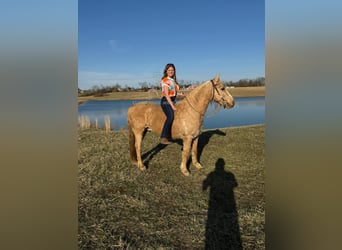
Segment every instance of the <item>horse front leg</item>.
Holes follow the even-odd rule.
[[[186,176],[189,176],[190,174],[190,172],[188,170],[186,165],[189,157],[189,154],[192,142],[192,137],[187,137],[183,139],[183,145],[182,160],[180,168],[181,168],[181,172]]]
[[[198,155],[198,143],[199,137],[197,136],[193,141],[191,153],[192,153],[192,162],[194,166],[198,169],[201,169],[202,167],[203,166],[199,163],[197,153]]]

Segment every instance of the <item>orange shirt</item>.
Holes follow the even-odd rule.
[[[168,88],[168,94],[171,98],[172,97],[176,96],[178,91],[179,91],[179,87],[177,83],[175,82],[173,78],[167,77],[166,77],[162,79],[160,85],[161,83],[162,91],[162,95],[165,96],[167,95],[164,92],[164,86],[167,86]]]

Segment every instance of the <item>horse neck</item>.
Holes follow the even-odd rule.
[[[202,84],[193,90],[187,97],[192,106],[195,107],[198,112],[204,115],[204,114],[206,111],[210,101],[212,100],[213,90],[212,92],[211,82],[207,82]]]

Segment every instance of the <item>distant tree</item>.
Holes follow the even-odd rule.
[[[241,79],[235,82],[231,81],[227,82],[224,82],[225,86],[233,86],[240,87],[257,86],[264,86],[265,84],[265,78],[263,77],[259,77],[255,79]]]
[[[131,86],[130,88],[126,83],[123,88],[123,91],[130,91],[131,90]]]
[[[260,77],[256,79],[256,82],[257,86],[264,86],[265,84],[265,77]]]
[[[185,81],[183,80],[178,80],[179,86],[181,89],[185,87]]]
[[[145,80],[145,82],[139,82],[138,85],[139,85],[141,90],[146,91],[148,91],[149,87],[148,88],[148,84]]]

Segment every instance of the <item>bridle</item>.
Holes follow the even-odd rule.
[[[216,91],[218,94],[219,95],[221,95],[217,89],[215,85],[213,80],[210,80],[210,81],[212,84],[212,96],[210,101],[213,101],[214,99],[215,89]],[[187,97],[187,95],[185,98],[188,103],[192,109],[198,113],[202,116],[204,116],[205,113],[203,113],[195,109],[193,105],[192,105]]]
[[[213,94],[211,100],[212,102],[214,98],[214,91],[216,90],[217,93],[220,97],[221,95],[218,90],[217,91],[216,85],[215,85],[213,80],[210,80],[212,84],[213,90]]]

